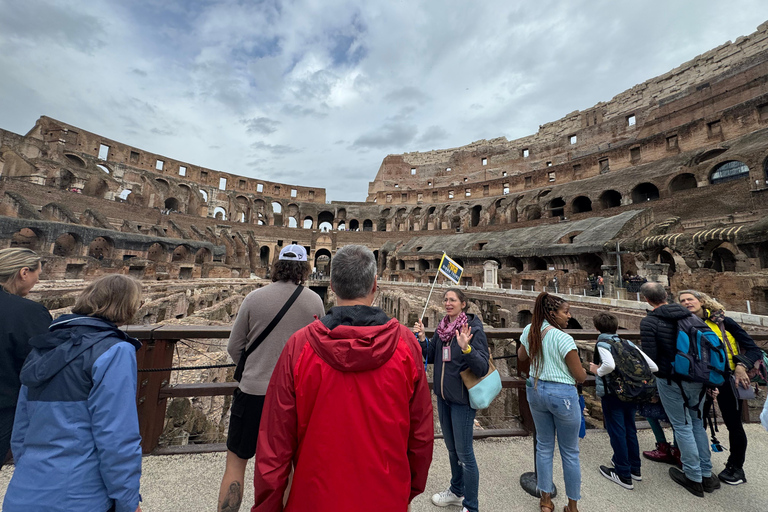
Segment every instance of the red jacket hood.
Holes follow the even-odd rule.
[[[336,370],[350,372],[366,371],[378,368],[388,361],[394,353],[401,335],[401,326],[395,318],[382,325],[364,326],[340,325],[330,329],[318,320],[307,326],[307,335],[310,344],[317,355],[324,361]]]

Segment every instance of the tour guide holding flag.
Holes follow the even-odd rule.
[[[467,301],[463,292],[455,287],[444,292],[443,304],[447,315],[440,321],[431,340],[426,339],[424,326],[421,320],[417,321],[414,327],[427,363],[434,363],[434,383],[439,419],[448,451],[452,477],[449,488],[432,496],[433,503],[438,506],[456,505],[465,507],[461,511],[478,512],[479,473],[473,450],[473,425],[476,411],[470,407],[468,391],[459,373],[469,367],[475,375],[485,376],[488,372],[489,350],[481,319],[475,314],[466,314]],[[452,281],[458,284],[463,268],[444,254],[438,270]]]

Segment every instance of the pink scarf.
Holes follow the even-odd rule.
[[[452,323],[448,315],[447,315],[442,319],[437,327],[436,332],[438,333],[439,337],[443,343],[448,343],[455,335],[456,331],[461,329],[464,325],[468,324],[468,316],[462,311]]]

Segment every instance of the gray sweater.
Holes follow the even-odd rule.
[[[321,297],[306,287],[279,323],[255,351],[248,357],[239,386],[242,392],[254,395],[265,395],[272,372],[287,341],[295,332],[311,323],[315,318],[324,316],[324,309]],[[296,289],[296,285],[292,282],[278,281],[253,291],[246,296],[240,308],[230,334],[227,349],[234,362],[237,363],[245,347],[251,344],[267,326]]]

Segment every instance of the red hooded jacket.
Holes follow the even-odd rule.
[[[405,511],[412,498],[424,491],[432,455],[434,437],[432,404],[419,346],[414,335],[395,319],[388,320],[381,310],[364,306],[334,307],[327,316],[298,331],[288,340],[270,380],[260,427],[254,480],[256,500],[251,512],[283,511],[283,496],[292,464],[295,473],[285,511],[317,512],[326,511]],[[338,318],[329,320],[329,316],[344,317],[343,311],[354,313],[349,317],[367,317],[362,325],[346,325]]]

